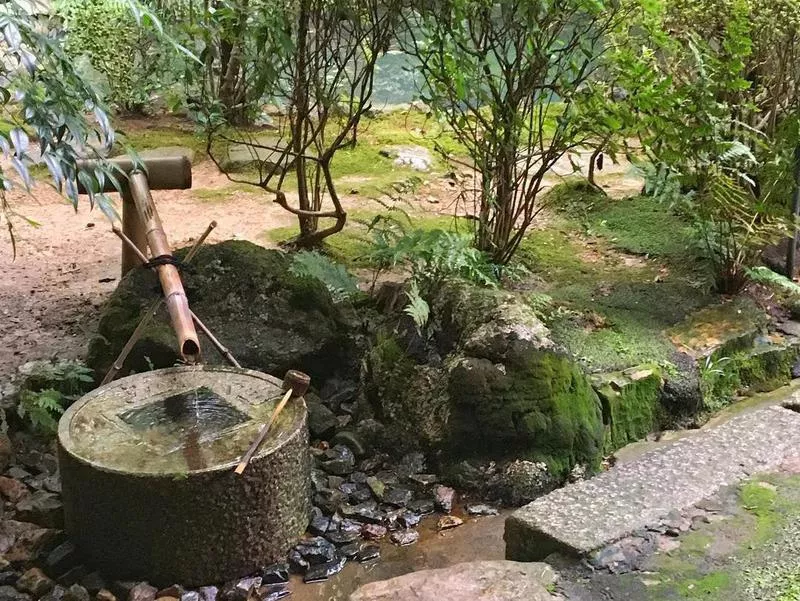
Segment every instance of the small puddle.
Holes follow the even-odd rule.
[[[438,515],[428,516],[419,526],[420,538],[417,543],[402,548],[387,542],[381,545],[381,559],[362,564],[348,562],[343,571],[323,583],[305,584],[299,576],[292,580],[292,601],[346,601],[352,592],[367,583],[391,578],[415,571],[448,567],[462,562],[504,559],[505,549],[503,538],[505,518],[512,512],[507,509],[496,516],[478,517],[474,518],[453,512],[464,520],[464,524],[451,530],[440,532],[435,531]]]

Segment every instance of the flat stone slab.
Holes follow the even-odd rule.
[[[780,407],[771,407],[738,416],[723,424],[695,436],[683,439],[645,454],[635,460],[618,466],[594,478],[559,489],[514,512],[505,522],[506,558],[518,561],[538,561],[555,552],[575,556],[582,556],[658,522],[672,511],[685,509],[712,495],[723,486],[734,484],[754,474],[777,468],[785,458],[800,451],[800,413]]]
[[[463,563],[447,568],[417,571],[391,579],[368,584],[360,588],[350,596],[349,601],[554,601],[562,597],[552,595],[547,589],[556,582],[557,577],[550,565],[534,563],[521,563],[502,561],[480,561]]]

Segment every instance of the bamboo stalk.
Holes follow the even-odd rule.
[[[191,362],[198,361],[200,353],[200,345],[179,272],[175,265],[165,264],[156,267],[173,328],[178,338],[180,353],[183,358]],[[143,172],[132,172],[129,177],[130,190],[140,218],[144,224],[149,247],[153,256],[171,255],[171,250],[159,216],[152,199],[146,176]]]
[[[128,340],[102,381],[100,385],[104,385],[110,382],[122,368],[126,359],[152,319],[157,313],[164,301],[163,297],[159,297],[151,303],[145,312]],[[184,263],[187,264],[192,260],[199,250],[202,245],[211,233],[217,226],[217,221],[212,221],[201,236],[196,240],[184,259]]]
[[[112,225],[112,232],[118,236],[129,250],[139,259],[142,264],[146,264],[149,260],[129,237],[120,229],[116,225]]]

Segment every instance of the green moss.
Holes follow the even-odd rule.
[[[231,200],[235,200],[236,195],[245,194],[263,198],[265,202],[271,202],[271,198],[266,195],[264,191],[254,186],[249,186],[245,184],[234,184],[219,188],[200,188],[191,190],[191,197],[202,202],[213,203],[223,203]]]
[[[755,529],[751,537],[752,544],[760,544],[772,537],[780,520],[780,515],[777,509],[778,494],[775,487],[771,483],[760,481],[752,481],[743,485],[740,490],[740,502],[743,508],[752,514],[756,519]]]
[[[681,583],[679,589],[683,599],[689,600],[700,599],[707,599],[711,596],[715,596],[731,587],[732,575],[724,570],[707,574],[697,579],[691,579]]]
[[[206,138],[192,131],[189,125],[154,126],[145,128],[133,127],[127,128],[125,122],[117,124],[117,134],[121,143],[139,153],[146,150],[172,146],[179,146],[191,149],[195,154],[194,162],[200,162],[205,158],[206,148]]]
[[[587,378],[573,361],[564,356],[547,351],[527,352],[524,362],[508,365],[503,372],[487,359],[469,359],[462,362],[451,372],[449,389],[454,405],[448,426],[452,437],[450,443],[459,453],[489,456],[512,456],[545,462],[556,477],[564,477],[575,464],[582,464],[596,469],[601,456],[603,435],[602,416],[599,400]]]
[[[659,403],[662,384],[661,371],[658,366],[653,364],[634,367],[627,373],[619,372],[598,377],[596,383],[596,390],[601,401],[603,409],[603,420],[606,428],[605,453],[610,453],[628,444],[642,439],[655,430],[659,424]]]

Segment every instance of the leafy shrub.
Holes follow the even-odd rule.
[[[341,302],[350,298],[359,292],[356,279],[348,272],[344,266],[333,261],[328,257],[316,251],[299,251],[292,256],[290,271],[297,276],[315,278],[324,284],[331,294],[334,302]]]
[[[52,434],[57,430],[58,419],[68,406],[91,388],[94,383],[93,372],[81,363],[72,361],[59,361],[57,362],[37,362],[24,372],[25,381],[19,397],[17,412],[20,418],[27,421],[34,430],[44,434]]]

